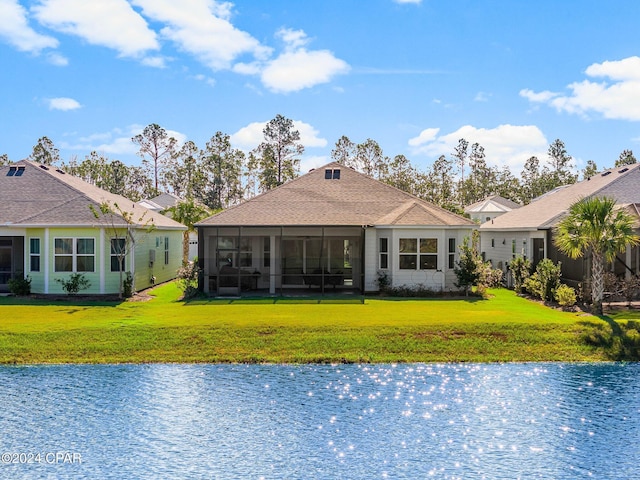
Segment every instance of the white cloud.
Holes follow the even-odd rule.
[[[249,34],[234,27],[229,21],[231,4],[208,0],[191,0],[187,2],[176,2],[172,0],[133,0],[133,4],[142,8],[144,15],[156,21],[168,24],[161,31],[162,36],[174,42],[184,51],[195,56],[200,61],[213,70],[229,69],[236,58],[244,54],[250,54],[257,58],[265,59],[270,53],[270,49],[261,45],[258,41]]]
[[[350,69],[348,64],[335,56],[329,50],[315,50],[309,51],[304,47],[308,42],[305,32],[299,30],[281,29],[276,33],[285,43],[284,52],[274,59],[267,63],[261,74],[261,79],[263,83],[269,90],[282,93],[296,91],[330,81],[336,75],[347,73]]]
[[[479,102],[487,102],[491,96],[491,94],[490,93],[482,92],[478,92],[474,98],[474,101]]]
[[[66,97],[56,97],[48,100],[48,105],[50,110],[57,110],[66,111],[73,110],[81,108],[81,104],[74,99]]]
[[[242,128],[230,136],[231,144],[236,148],[246,151],[252,150],[264,141],[264,137],[263,130],[268,122],[254,122]],[[300,134],[300,143],[307,148],[320,147],[325,147],[327,144],[327,140],[318,136],[319,132],[314,127],[307,123],[297,120],[293,120],[293,126]]]
[[[401,4],[419,4],[423,1],[421,0],[392,0],[396,3]]]
[[[159,49],[155,32],[148,27],[146,21],[136,12],[126,0],[41,0],[40,4],[32,7],[35,16],[45,26],[64,33],[75,35],[85,40],[90,44],[103,46],[117,50],[122,57],[142,57],[146,51]]]
[[[67,58],[60,54],[56,52],[51,52],[47,55],[47,59],[50,64],[57,66],[66,66],[69,64],[69,60]]]
[[[542,160],[546,157],[546,152],[548,145],[546,138],[538,127],[530,125],[521,126],[509,125],[501,125],[492,129],[478,128],[468,125],[460,128],[456,131],[438,136],[439,129],[431,128],[424,130],[419,136],[409,140],[409,145],[413,154],[420,154],[435,158],[441,155],[450,156],[462,137],[471,144],[478,143],[484,148],[487,164],[497,166],[508,166],[514,173],[520,170],[528,158],[535,155]]]
[[[640,57],[634,56],[618,61],[606,61],[602,63],[590,65],[585,72],[589,77],[604,77],[605,81],[597,82],[587,80],[571,83],[567,87],[571,92],[567,95],[545,91],[537,93],[527,89],[521,90],[520,95],[535,103],[545,103],[557,109],[557,111],[580,115],[586,115],[591,112],[595,112],[609,119],[618,119],[634,121],[640,120]]]
[[[436,139],[437,135],[440,130],[439,128],[429,128],[424,130],[420,133],[418,137],[414,137],[408,141],[409,146],[414,147],[419,147],[429,143]]]
[[[28,25],[27,12],[16,0],[0,0],[0,37],[4,38],[19,50],[28,52],[37,53],[46,48],[57,48],[59,43],[58,40],[50,36],[40,34],[35,31]]]

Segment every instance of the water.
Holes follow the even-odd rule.
[[[624,479],[637,478],[640,459],[640,364],[451,364],[444,365],[414,364],[406,365],[312,365],[306,366],[210,365],[37,366],[0,368],[0,478],[171,479],[268,479],[483,478]]]

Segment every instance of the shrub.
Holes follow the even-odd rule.
[[[481,258],[478,254],[475,245],[474,240],[470,241],[467,236],[463,241],[463,244],[459,246],[460,256],[459,260],[454,267],[454,272],[457,278],[455,286],[463,289],[468,296],[471,287],[478,284],[480,277],[480,271],[483,263]]]
[[[202,271],[196,262],[190,262],[178,269],[177,276],[177,283],[179,287],[183,292],[183,299],[191,298],[199,293],[198,286],[199,281]]]
[[[125,298],[129,298],[133,296],[133,277],[130,271],[128,271],[127,273],[126,271],[126,276],[122,284],[122,296]]]
[[[8,280],[8,284],[9,290],[12,294],[20,296],[25,296],[31,294],[31,279],[28,275],[25,277],[21,275],[21,276],[14,278]]]
[[[389,277],[387,272],[381,270],[377,272],[377,284],[380,292],[384,293],[388,291],[391,285],[391,281]]]
[[[532,295],[546,301],[553,301],[555,297],[555,292],[560,284],[561,268],[561,264],[555,265],[550,259],[543,259],[538,265],[535,272],[526,279],[524,283],[524,288]]]
[[[480,263],[480,272],[479,285],[488,288],[493,288],[501,286],[503,279],[503,274],[502,270],[498,269],[493,269],[490,262]]]
[[[531,274],[531,261],[521,256],[518,256],[510,262],[509,267],[511,271],[513,277],[514,283],[514,288],[515,292],[519,294],[523,293],[524,284],[527,279]]]
[[[74,273],[67,279],[62,279],[58,278],[54,280],[62,285],[62,289],[69,295],[74,295],[83,290],[88,289],[91,285],[90,281],[82,274]]]
[[[567,309],[576,304],[577,298],[575,290],[567,285],[562,284],[557,287],[555,294],[555,298],[559,305],[566,309]]]

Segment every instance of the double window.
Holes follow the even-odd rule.
[[[436,238],[399,238],[399,268],[405,270],[438,270],[438,243]]]
[[[95,239],[91,238],[54,238],[54,272],[95,272]]]

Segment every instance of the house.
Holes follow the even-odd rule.
[[[180,197],[170,193],[163,193],[151,199],[145,199],[138,202],[141,206],[158,213],[164,212],[168,209],[177,205],[181,201]],[[189,232],[189,248],[188,257],[189,261],[193,261],[196,258],[198,249],[198,238],[196,232]],[[171,218],[170,212],[165,214]]]
[[[517,203],[498,195],[492,195],[480,201],[468,206],[464,208],[464,213],[469,215],[470,218],[478,223],[489,221],[501,215],[521,206]]]
[[[199,263],[204,272],[203,290],[216,295],[238,294],[245,289],[272,294],[304,289],[317,292],[377,292],[379,275],[384,275],[391,286],[422,286],[436,290],[454,290],[455,274],[453,270],[458,254],[458,245],[478,227],[471,221],[337,163],[330,163],[236,206],[227,209],[197,224],[199,239]]]
[[[8,292],[8,279],[28,274],[32,281],[31,288],[33,293],[54,294],[63,293],[61,285],[56,279],[68,279],[71,273],[82,273],[92,284],[85,294],[113,294],[119,291],[120,267],[117,253],[123,245],[127,224],[120,216],[113,216],[108,223],[104,218],[96,218],[90,207],[98,208],[104,202],[117,205],[125,212],[131,212],[134,222],[141,217],[155,225],[155,230],[148,233],[139,227],[135,247],[126,259],[123,270],[132,272],[136,290],[174,278],[181,264],[182,234],[186,227],[166,217],[146,209],[123,197],[112,194],[54,167],[23,160],[8,166],[0,167],[0,285],[0,291]]]
[[[586,197],[613,197],[620,206],[633,210],[633,204],[640,202],[640,164],[633,164],[607,170],[575,184],[559,187],[535,199],[529,204],[511,211],[484,223],[480,226],[481,242],[481,251],[486,260],[490,260],[494,267],[506,271],[509,262],[517,256],[523,256],[530,259],[535,266],[541,259],[548,258],[555,262],[562,261],[562,274],[567,283],[576,284],[589,276],[590,269],[588,256],[575,260],[570,259],[557,250],[553,242],[554,228],[565,215],[572,204]],[[637,248],[627,248],[626,253],[619,255],[613,267],[617,274],[638,274],[640,270],[640,256]]]

